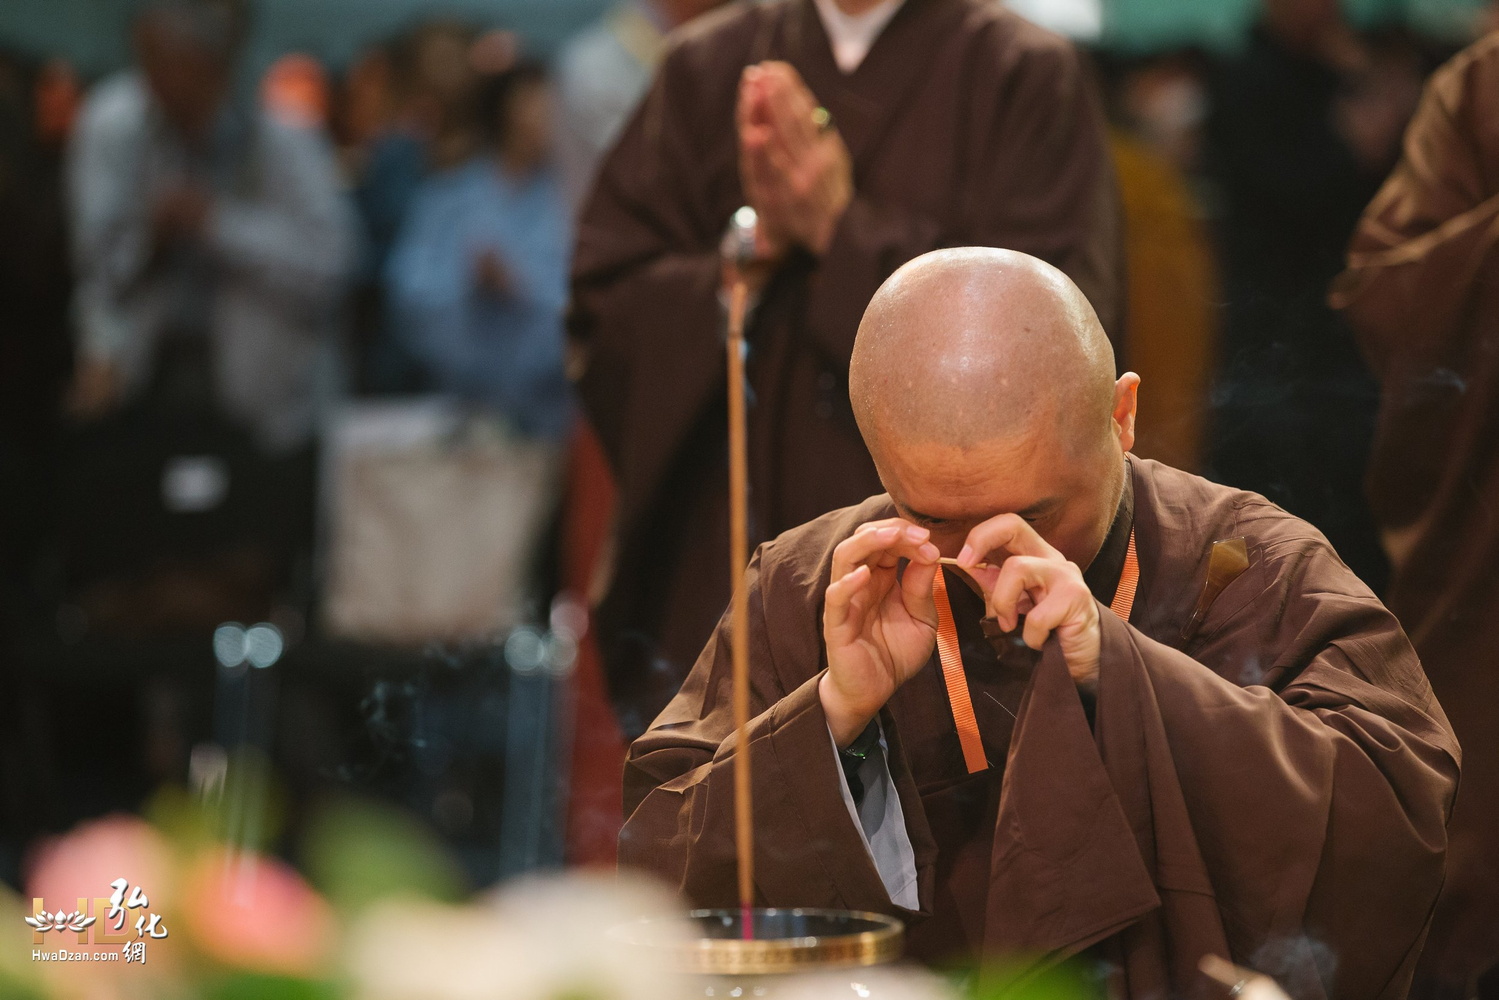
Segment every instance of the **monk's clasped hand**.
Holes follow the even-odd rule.
[[[762,240],[771,255],[778,257],[798,244],[818,255],[825,253],[854,193],[851,156],[839,133],[797,71],[789,63],[772,61],[747,67],[742,76],[736,111],[739,136],[741,181],[747,201],[758,211]]]
[[[1101,652],[1101,631],[1099,607],[1083,577],[1081,569],[1043,539],[1024,518],[1012,513],[996,516],[972,528],[957,561],[985,590],[987,610],[1007,632],[1015,629],[1024,616],[1022,636],[1027,645],[1040,651],[1049,636],[1056,635],[1073,680],[1081,687],[1092,687],[1097,681]],[[991,553],[1005,553],[1002,559],[989,558]]]
[[[829,669],[820,682],[819,693],[832,735],[841,747],[853,741],[895,692],[897,688],[922,668],[935,647],[937,619],[931,591],[940,553],[925,529],[897,517],[864,524],[835,548],[823,612],[823,631]],[[901,560],[909,560],[902,573]]]

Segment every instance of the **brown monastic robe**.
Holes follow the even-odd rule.
[[[1344,310],[1384,393],[1366,486],[1394,565],[1388,602],[1411,636],[1457,734],[1470,752],[1452,825],[1451,875],[1433,929],[1428,955],[1434,977],[1463,980],[1499,960],[1499,148],[1499,33],[1471,46],[1435,74],[1406,136],[1403,160],[1367,210],[1351,244],[1348,268],[1334,286],[1333,303]]]
[[[729,598],[724,363],[718,246],[731,214],[746,201],[738,177],[735,105],[742,67],[770,58],[789,61],[832,115],[853,159],[856,193],[824,258],[793,254],[766,289],[749,327],[751,532],[756,542],[881,489],[852,417],[846,387],[848,362],[859,319],[876,289],[901,263],[944,245],[993,245],[1025,251],[1061,267],[1083,288],[1111,333],[1120,329],[1122,254],[1116,193],[1096,93],[1071,45],[1005,11],[997,0],[906,0],[853,75],[840,73],[812,0],[734,4],[692,23],[676,41],[646,99],[604,166],[579,224],[570,330],[589,358],[579,389],[620,482],[614,576],[597,625],[625,731],[638,734],[677,689]]]
[[[1403,997],[1443,873],[1444,827],[1458,774],[1457,746],[1399,624],[1312,528],[1266,501],[1146,460],[1130,459],[1127,500],[1087,578],[1096,598],[1110,599],[1130,527],[1137,533],[1141,580],[1128,624],[1101,607],[1102,659],[1096,702],[1085,707],[1054,641],[1040,654],[997,653],[980,638],[981,603],[949,576],[968,680],[991,769],[967,775],[936,657],[882,711],[892,771],[916,857],[920,913],[894,907],[844,803],[817,687],[825,663],[819,619],[833,548],[861,523],[894,513],[887,496],[826,515],[761,547],[750,569],[756,884],[763,904],[843,907],[895,913],[909,920],[909,953],[926,960],[1017,954],[1052,960],[1087,950],[1111,963],[1116,996],[1169,998],[1193,992],[1200,956],[1215,952],[1275,975],[1298,997]],[[732,905],[735,898],[730,640],[725,619],[678,696],[630,751],[621,862],[654,870],[702,905]],[[1191,625],[1215,539],[1245,538],[1251,563]]]

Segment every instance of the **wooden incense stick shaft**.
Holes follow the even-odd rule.
[[[940,557],[937,561],[940,565],[958,568],[963,568],[955,557]],[[971,568],[980,570],[996,568],[991,564],[984,562],[975,563]]]
[[[748,561],[748,498],[746,404],[744,388],[744,327],[748,288],[743,280],[736,280],[731,290],[727,342],[731,582],[732,592],[731,620],[734,716],[736,729],[735,774],[735,808],[739,898],[741,904],[744,939],[753,937],[754,869],[751,764],[748,734],[750,685],[748,631],[748,596],[743,580]]]

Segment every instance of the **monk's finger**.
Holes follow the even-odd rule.
[[[741,128],[754,125],[769,129],[772,124],[772,112],[767,99],[766,83],[763,69],[759,66],[747,66],[741,77],[736,104],[736,121]]]
[[[789,228],[788,215],[792,211],[784,179],[769,161],[765,147],[762,143],[758,146],[748,145],[741,152],[742,180],[746,197],[759,214],[761,226],[766,229],[784,231]]]
[[[1055,633],[1062,642],[1070,664],[1074,651],[1066,648],[1080,632],[1092,624],[1097,618],[1097,607],[1082,581],[1060,580],[1027,615],[1022,636],[1028,646],[1037,650],[1042,649],[1048,637]]]
[[[779,190],[783,190],[789,195],[794,189],[795,185],[793,179],[800,171],[800,161],[797,154],[788,149],[773,129],[767,129],[767,138],[759,150],[765,161],[767,172]]]
[[[1041,537],[1025,519],[1014,513],[1005,513],[982,522],[971,530],[958,557],[958,562],[966,568],[984,559],[991,553],[1002,550],[1013,556],[1028,556],[1061,561],[1061,554]]]
[[[899,525],[864,526],[835,547],[831,567],[831,579],[838,580],[850,573],[853,569],[867,562],[870,557],[893,544],[904,530]]]
[[[936,610],[932,593],[935,574],[941,570],[937,562],[923,563],[912,562],[906,568],[900,579],[901,597],[907,614],[935,629],[937,625]]]
[[[814,145],[820,133],[813,117],[818,103],[796,70],[788,64],[778,63],[766,66],[765,91],[767,103],[777,130],[781,132],[790,148],[799,152]]]
[[[870,629],[876,616],[897,583],[895,569],[880,569],[863,563],[839,581],[842,585],[833,596],[843,604],[838,628],[825,634],[836,643],[853,642]]]
[[[864,524],[835,548],[832,563],[832,578],[837,579],[847,574],[858,564],[872,562],[878,565],[893,566],[899,558],[906,558],[916,562],[934,562],[939,556],[937,549],[929,541],[930,531],[897,518]]]
[[[756,127],[751,127],[742,135],[740,157],[741,181],[746,194],[757,211],[764,211],[766,200],[772,197],[774,186],[767,174],[767,167],[763,153],[763,139],[757,134],[760,130]]]
[[[752,104],[755,99],[754,88],[750,81],[749,73],[755,67],[747,67],[741,77],[737,90],[737,95],[735,109],[735,121],[737,129],[741,134],[748,128],[752,121]]]
[[[863,523],[855,529],[854,534],[858,534],[864,532],[880,530],[889,527],[897,527],[905,529],[915,529],[919,532],[927,530],[902,517],[897,516]]]
[[[789,179],[808,154],[807,148],[797,143],[786,132],[779,120],[773,118],[771,124],[767,127],[768,135],[766,146],[767,155],[771,160],[774,167],[781,176]]]
[[[782,192],[786,187],[787,161],[783,153],[776,148],[773,132],[769,127],[755,125],[745,132],[741,145],[743,155],[752,159],[760,181],[769,191]]]
[[[1015,629],[1020,612],[1019,607],[1022,597],[1030,593],[1035,603],[1040,604],[1037,592],[1044,592],[1061,569],[1056,562],[1030,556],[1012,556],[1005,561],[992,588],[988,593],[986,602],[990,613],[1005,631]]]
[[[875,547],[850,563],[848,567],[850,571],[858,564],[868,565],[876,574],[876,582],[883,579],[882,574],[893,574],[903,559],[919,564],[934,563],[939,556],[935,547],[929,543],[917,543],[901,537],[897,537],[888,543],[872,543]],[[895,582],[892,576],[890,583]]]
[[[808,135],[817,136],[817,127],[812,119],[812,112],[817,106],[817,98],[795,67],[788,63],[766,63],[766,98],[793,123],[806,128]]]
[[[831,583],[824,594],[824,633],[827,640],[847,641],[862,632],[861,609],[854,600],[861,591],[867,590],[871,579],[871,569],[863,564],[852,572],[842,576]]]
[[[789,150],[799,156],[804,155],[816,143],[819,133],[815,119],[816,101],[797,77],[794,82],[781,74],[768,79],[763,91],[765,108],[769,121]]]
[[[761,64],[760,80],[763,90],[767,114],[778,129],[784,129],[791,144],[798,144],[802,139],[796,115],[796,109],[800,94],[805,94],[812,107],[815,103],[800,76],[790,64],[768,61]]]
[[[1049,595],[1038,603],[1026,616],[1022,637],[1027,646],[1038,651],[1042,649],[1047,639],[1065,620],[1068,614],[1069,600],[1060,593],[1053,595]]]

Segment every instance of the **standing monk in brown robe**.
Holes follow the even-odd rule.
[[[854,411],[889,492],[804,525],[761,547],[750,568],[756,888],[762,904],[845,907],[894,913],[909,920],[909,952],[926,960],[1006,954],[1053,960],[1085,951],[1108,967],[1116,996],[1173,998],[1194,992],[1199,958],[1215,953],[1277,977],[1295,997],[1403,997],[1443,874],[1444,827],[1458,774],[1458,748],[1401,627],[1312,527],[1264,500],[1131,455],[1138,376],[1115,378],[1112,351],[1088,302],[1062,273],[1024,254],[965,248],[929,254],[906,265],[874,296],[853,348],[850,383]],[[735,899],[730,638],[724,621],[675,699],[630,751],[621,860],[662,873],[696,903],[725,906]],[[983,596],[936,561],[954,556]],[[970,701],[977,731],[954,721]]]
[[[1422,966],[1423,995],[1471,997],[1473,978],[1499,961],[1499,517],[1499,222],[1499,35],[1494,33],[1459,55],[1434,75],[1407,133],[1403,160],[1367,210],[1351,244],[1348,269],[1334,285],[1333,304],[1343,309],[1383,390],[1366,487],[1393,569],[1388,601],[1412,639],[1457,733],[1470,752],[1452,825],[1451,871]]]
[[[626,732],[637,735],[679,687],[728,598],[725,400],[719,244],[733,213],[746,203],[758,210],[761,288],[749,329],[751,532],[756,542],[878,490],[878,480],[847,404],[847,364],[859,317],[879,283],[909,258],[940,246],[975,244],[1019,248],[1062,267],[1089,295],[1112,333],[1118,326],[1122,264],[1117,201],[1098,105],[1089,79],[1071,45],[984,0],[772,0],[737,3],[688,25],[668,54],[649,95],[605,165],[581,219],[575,263],[572,332],[589,360],[579,388],[619,480],[613,578],[597,624],[613,692]]]

